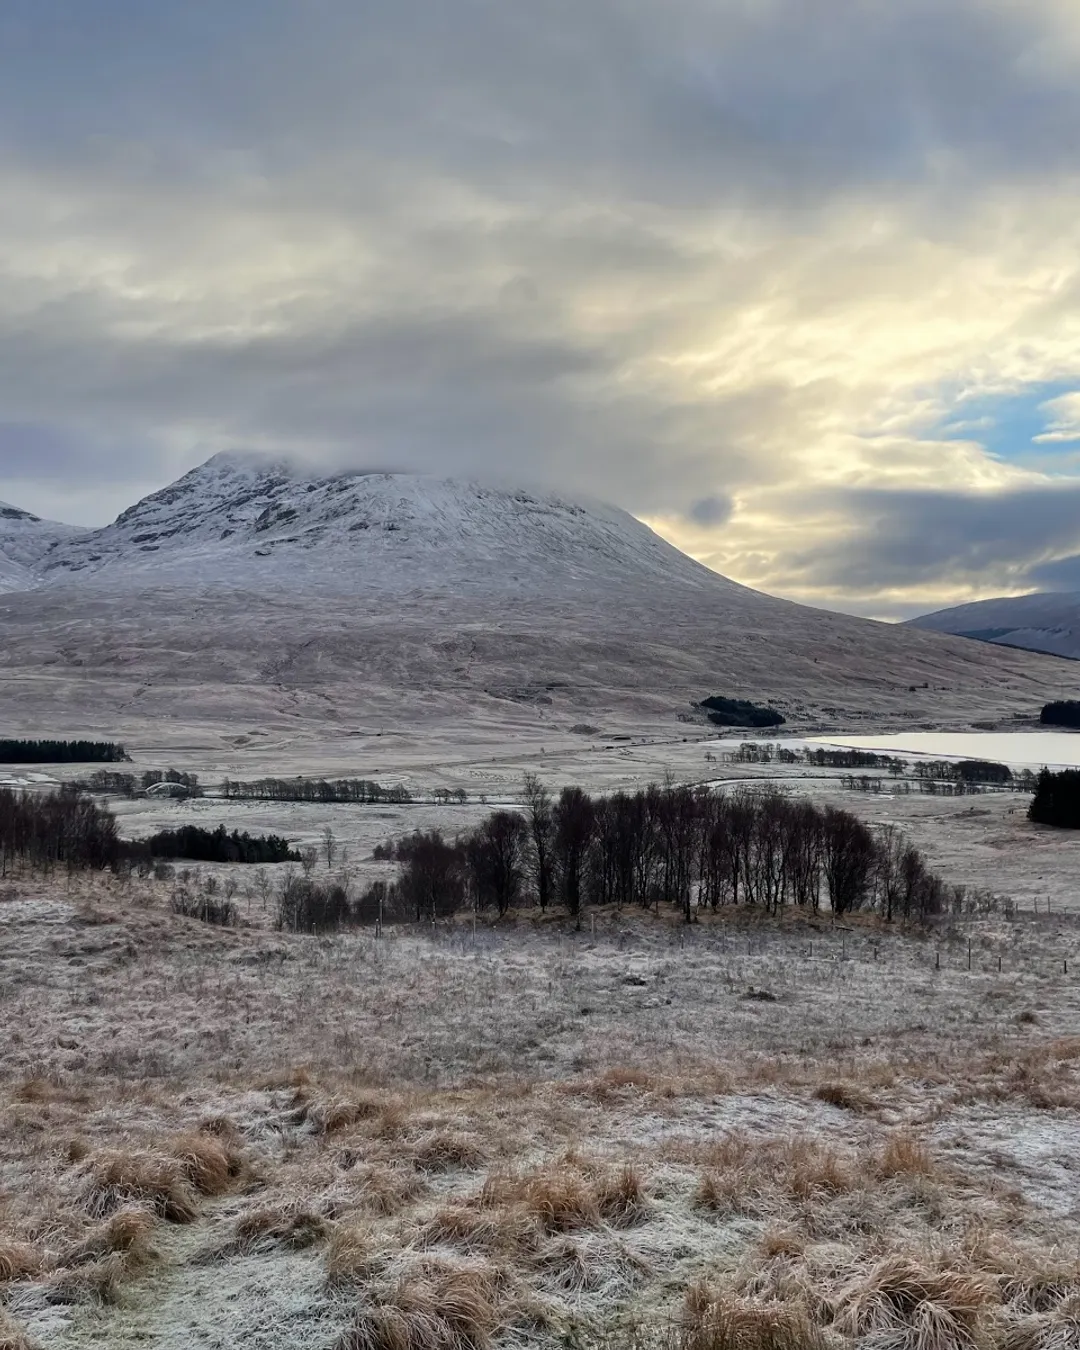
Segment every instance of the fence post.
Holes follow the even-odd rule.
[[[935,970],[940,970],[940,949],[938,949],[936,953],[935,966]]]
[[[972,941],[969,937],[967,944],[967,970],[970,972],[972,968]]]

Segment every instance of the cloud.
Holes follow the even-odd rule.
[[[911,0],[889,5],[807,0],[553,0],[545,6],[358,0],[196,0],[179,7],[106,0],[92,8],[10,0],[0,13],[0,44],[11,59],[0,93],[0,329],[0,494],[41,513],[95,522],[221,448],[256,447],[334,465],[375,463],[436,472],[518,474],[618,500],[718,569],[763,589],[876,613],[1030,582],[1073,550],[1064,521],[1050,543],[1036,539],[1035,504],[1073,501],[1075,467],[990,454],[967,410],[981,399],[1080,383],[1080,238],[1072,148],[1080,131],[1080,16],[1066,0]],[[1071,395],[1045,405],[1045,450],[1080,425]]]
[[[1040,406],[1040,410],[1048,417],[1047,431],[1034,437],[1035,442],[1043,444],[1066,443],[1080,441],[1080,393],[1070,393],[1045,402]]]

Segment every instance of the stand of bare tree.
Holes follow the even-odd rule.
[[[787,905],[839,914],[865,909],[880,912],[886,919],[924,917],[942,912],[950,898],[948,887],[928,869],[917,849],[893,827],[873,830],[849,812],[787,797],[777,792],[719,794],[711,790],[667,784],[595,799],[578,787],[566,787],[553,799],[533,777],[526,783],[526,811],[496,810],[474,829],[450,841],[438,831],[415,832],[396,843],[392,855],[402,867],[388,900],[398,917],[418,919],[446,916],[466,906],[503,914],[520,904],[562,904],[578,922],[585,904],[679,908],[688,923],[702,910],[742,904],[775,913]]]

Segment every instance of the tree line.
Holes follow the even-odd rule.
[[[142,842],[152,858],[183,859],[205,862],[253,864],[271,864],[302,861],[300,853],[292,849],[285,838],[272,834],[256,836],[234,830],[230,833],[223,824],[212,830],[189,825],[156,833]]]
[[[224,780],[222,791],[225,798],[237,800],[267,800],[297,802],[340,803],[382,803],[405,804],[414,800],[408,790],[401,785],[385,785],[369,780],[356,778],[333,780],[296,778],[267,778],[251,781]]]
[[[130,758],[121,744],[86,740],[18,739],[0,739],[0,763],[15,763],[124,762]]]
[[[1071,728],[1080,728],[1080,701],[1072,700],[1061,700],[1048,703],[1041,709],[1040,722],[1045,725],[1061,726]]]
[[[72,870],[99,869],[114,865],[122,850],[114,816],[87,796],[68,786],[47,794],[20,792],[0,787],[0,876],[5,876],[17,863],[47,872],[59,866]]]
[[[68,785],[46,794],[0,788],[0,876],[5,876],[18,864],[46,873],[61,865],[69,870],[121,869],[149,864],[151,860],[180,858],[221,863],[260,863],[301,862],[301,854],[291,849],[286,839],[275,835],[255,836],[237,831],[227,832],[223,824],[212,831],[193,826],[163,831],[139,842],[120,839],[114,814],[75,787]]]
[[[450,840],[437,830],[415,832],[397,841],[391,852],[400,870],[385,900],[396,917],[417,919],[445,917],[467,906],[504,914],[519,905],[562,906],[578,921],[586,905],[677,906],[688,923],[701,911],[739,904],[775,913],[787,906],[838,914],[871,909],[887,919],[925,917],[941,913],[952,897],[948,887],[928,868],[920,852],[893,826],[873,830],[848,811],[791,799],[777,792],[717,794],[705,788],[668,785],[594,798],[579,787],[566,787],[555,797],[531,775],[526,778],[524,811],[497,809],[475,828]]]
[[[984,760],[940,760],[918,759],[912,761],[865,749],[814,746],[794,747],[772,742],[745,742],[723,755],[725,762],[763,764],[805,764],[816,767],[851,769],[883,769],[895,778],[910,772],[918,779],[951,782],[1010,785],[1015,777],[1008,765]]]
[[[204,795],[197,775],[169,768],[165,770],[148,770],[140,775],[111,770],[98,770],[76,784],[81,790],[92,793],[130,797],[136,796],[140,789],[144,792],[160,783],[174,784],[184,789],[189,796],[200,797]]]
[[[1038,776],[1034,797],[1029,807],[1028,815],[1031,822],[1071,829],[1080,829],[1080,770],[1072,769],[1054,772],[1044,767]]]

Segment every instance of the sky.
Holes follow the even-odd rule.
[[[614,500],[724,575],[808,603],[892,619],[992,595],[1080,587],[1080,5],[1072,0],[259,0],[5,0],[0,9],[0,498],[48,517],[95,526],[220,450],[267,450],[313,464],[518,478]]]

